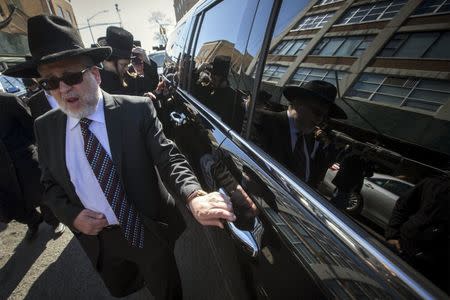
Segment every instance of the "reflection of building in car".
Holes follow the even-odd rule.
[[[355,201],[349,201],[348,210],[356,210],[356,207],[361,207],[360,214],[381,227],[386,228],[393,209],[398,198],[405,193],[412,189],[414,185],[408,182],[389,175],[374,173],[372,177],[368,177],[364,178],[364,182],[360,191],[360,197],[352,199]],[[319,189],[325,196],[332,197],[336,187],[333,183],[333,181],[339,169],[339,164],[335,164],[329,168]]]

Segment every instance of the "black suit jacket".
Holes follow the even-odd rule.
[[[33,119],[34,120],[35,120],[40,116],[44,114],[52,109],[43,90],[41,90],[30,97],[27,103],[27,104],[30,109],[31,115]]]
[[[173,195],[185,200],[192,192],[201,188],[184,156],[179,152],[175,144],[166,138],[152,104],[142,97],[111,95],[103,91],[104,101],[104,112],[109,142],[113,161],[116,165],[129,201],[134,203],[144,220],[146,227],[160,237],[162,233],[160,224],[167,222],[167,201],[161,195],[158,180],[158,174],[166,186]],[[84,208],[72,185],[66,165],[65,152],[66,127],[67,117],[63,112],[58,109],[49,112],[36,120],[35,128],[42,174],[42,181],[45,187],[45,202],[53,211],[58,218],[72,229],[74,219]]]
[[[35,147],[33,143],[33,121],[22,101],[13,95],[5,93],[0,93],[0,203],[0,210],[4,210],[1,214],[9,218],[24,219],[29,209],[34,206],[34,201],[38,202],[41,197],[41,192],[39,188],[39,171],[36,156]],[[25,184],[27,185],[26,193],[24,193]]]
[[[286,111],[278,112],[273,112],[262,110],[258,112],[258,118],[256,126],[258,131],[259,145],[262,148],[275,159],[304,181],[305,177],[304,168],[300,167],[298,160],[294,155],[293,150],[294,146],[291,141],[289,120]],[[323,178],[329,165],[333,163],[336,153],[335,148],[331,145],[324,149],[321,143],[319,149],[316,153],[315,158],[310,161],[310,175],[309,179],[306,183],[313,187],[317,187]],[[306,139],[315,140],[311,135]]]

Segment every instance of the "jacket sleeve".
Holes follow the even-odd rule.
[[[146,143],[146,147],[151,154],[162,180],[171,193],[179,196],[186,200],[194,191],[202,189],[189,164],[184,156],[180,152],[175,144],[170,140],[165,137],[161,124],[157,117],[155,108],[151,102],[146,101],[143,105],[145,105],[144,110],[144,127]]]
[[[386,240],[395,239],[400,239],[400,231],[402,226],[410,217],[417,209],[417,203],[420,196],[422,192],[422,185],[418,184],[415,188],[410,191],[399,198],[396,203],[393,210],[387,227],[385,232],[385,236]]]
[[[47,145],[40,138],[40,120],[37,120],[35,124],[35,133],[38,145],[38,154],[41,171],[41,182],[44,186],[43,203],[48,206],[59,220],[66,225],[73,231],[78,232],[73,226],[74,220],[83,209],[83,207],[71,203],[65,191],[55,180],[48,167],[47,158],[45,154],[46,150],[45,149]]]

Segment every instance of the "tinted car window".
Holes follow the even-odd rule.
[[[413,188],[411,186],[401,182],[393,180],[389,180],[383,187],[384,188],[397,195],[397,196],[401,196]]]
[[[250,25],[251,18],[246,18],[246,7],[253,4],[249,1],[230,0],[221,2],[208,10],[203,15],[194,52],[194,66],[191,81],[192,94],[196,97],[217,115],[225,123],[234,129],[240,131],[244,115],[244,102],[245,94],[238,88],[240,67],[242,63],[246,58],[243,54],[243,42],[247,40],[248,29]],[[233,22],[229,22],[232,18]]]
[[[383,179],[373,178],[367,178],[368,181],[372,182],[377,185],[381,187],[385,187],[384,186],[387,181],[388,180]]]
[[[254,116],[251,121],[249,138],[284,170],[296,177],[299,184],[306,184],[323,196],[322,201],[331,203],[377,239],[390,247],[413,267],[442,288],[447,289],[441,278],[449,279],[448,270],[442,267],[441,260],[448,261],[449,249],[444,237],[449,230],[438,229],[443,224],[448,227],[445,199],[450,180],[445,171],[450,168],[450,118],[447,110],[450,106],[448,92],[449,80],[439,75],[439,62],[435,66],[427,65],[426,50],[416,55],[404,55],[393,61],[390,56],[376,57],[384,47],[372,42],[383,40],[383,45],[393,47],[392,41],[397,35],[387,35],[378,22],[365,23],[374,31],[362,35],[351,22],[338,21],[346,18],[360,6],[351,6],[336,17],[343,3],[325,13],[333,17],[317,19],[320,14],[313,6],[302,5],[294,1],[283,1],[277,20],[261,74],[257,74],[257,59],[246,73],[252,76],[262,76],[258,93],[252,97],[255,102]],[[402,53],[416,53],[413,42],[400,44]],[[423,238],[434,230],[438,233],[428,245]],[[394,13],[389,18],[409,20],[407,16]],[[427,265],[417,256],[418,252],[425,253]],[[424,208],[429,205],[442,218]],[[420,65],[424,71],[419,73],[414,67]],[[339,170],[331,168],[335,163],[339,163]],[[408,61],[399,62],[401,57],[407,57]],[[433,36],[425,32],[421,37]],[[431,272],[431,265],[439,272]],[[403,32],[400,24],[397,32]],[[387,190],[376,188],[375,184]],[[411,232],[421,232],[417,236]]]

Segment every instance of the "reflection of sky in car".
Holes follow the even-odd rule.
[[[255,19],[255,24],[252,29],[252,34],[249,41],[247,50],[249,54],[253,56],[257,55],[263,40],[266,29],[265,25],[257,23],[263,20],[268,20],[273,2],[268,0],[262,0],[259,4],[258,10]],[[287,0],[289,1],[284,1],[279,13],[279,17],[274,31],[274,35],[275,37],[281,33],[293,20],[297,15],[297,13],[303,9],[307,5],[309,1],[305,0]]]
[[[204,18],[203,23],[209,25],[202,27],[202,31],[197,41],[196,55],[198,54],[203,44],[211,41],[209,37],[214,36],[215,40],[234,40],[238,34],[239,26],[234,26],[221,22],[213,22],[213,20],[220,20],[224,19],[220,16],[229,15],[234,15],[233,19],[230,19],[229,22],[236,22],[236,20],[241,20],[243,15],[245,11],[245,1],[239,0],[231,0],[222,2],[215,6],[213,6],[217,9],[212,9],[207,11]],[[241,7],[244,8],[236,11],[236,7]],[[251,20],[244,19],[243,22],[250,22]]]

